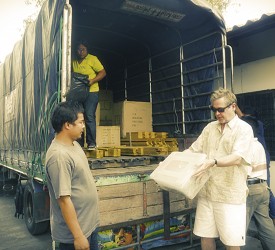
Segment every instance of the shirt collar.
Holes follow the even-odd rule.
[[[239,119],[239,117],[235,114],[234,118],[230,120],[230,121],[225,124],[225,128],[227,125],[230,129],[234,128],[234,127],[238,121]],[[217,120],[217,127],[219,130],[220,132],[221,130],[221,125]]]
[[[239,119],[239,117],[235,114],[234,118],[232,119],[227,123],[230,129],[234,128],[234,127],[238,121]]]

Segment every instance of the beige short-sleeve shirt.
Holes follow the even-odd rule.
[[[210,173],[210,178],[199,194],[200,195],[212,201],[234,204],[246,203],[247,189],[246,183],[247,175],[247,168],[251,162],[251,155],[249,152],[251,140],[253,139],[253,132],[251,127],[245,122],[239,119],[237,115],[230,121],[226,124],[223,131],[221,131],[221,124],[217,121],[209,123],[203,130],[201,134],[195,142],[191,145],[190,149],[195,152],[199,152],[207,154],[208,159],[217,159],[229,155],[234,154],[242,157],[242,161],[241,166],[234,165],[227,167],[217,167],[215,166],[209,169]]]

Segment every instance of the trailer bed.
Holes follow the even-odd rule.
[[[101,226],[103,228],[110,228],[110,226],[126,225],[138,223],[138,222],[159,219],[163,219],[164,214],[168,212],[172,217],[172,214],[185,214],[193,209],[192,202],[182,195],[183,194],[163,191],[149,176],[158,165],[159,164],[151,164],[147,165],[124,167],[116,167],[97,169],[91,169],[92,173],[95,179],[98,190]]]

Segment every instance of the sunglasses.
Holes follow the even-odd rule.
[[[223,113],[224,112],[226,108],[230,107],[233,103],[230,103],[229,105],[223,108],[215,108],[212,106],[210,106],[210,108],[215,114],[218,110],[219,113]]]

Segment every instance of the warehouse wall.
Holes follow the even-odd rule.
[[[234,77],[233,78],[233,89],[236,94],[245,93],[264,90],[271,89],[275,89],[275,56],[251,62],[234,67],[233,72]],[[230,81],[230,72],[231,71],[227,70],[227,83],[229,87]]]
[[[273,57],[268,57],[264,59],[254,61],[239,65],[234,67],[233,88],[235,95],[241,95],[247,93],[272,89],[275,89],[275,56],[271,56]],[[275,192],[275,161],[271,161],[271,166],[270,170],[271,178],[271,188],[274,194]],[[228,69],[227,74],[227,80],[228,88],[230,85],[230,72]],[[268,109],[264,107],[265,111],[274,109],[274,103],[270,102],[270,106]],[[257,98],[255,98],[255,105],[258,105],[263,102],[262,97],[257,103]],[[275,121],[275,117],[269,117]],[[273,111],[268,114],[272,115]],[[275,141],[274,137],[272,141]],[[274,148],[270,150],[275,150]],[[271,129],[274,130],[274,128]]]

